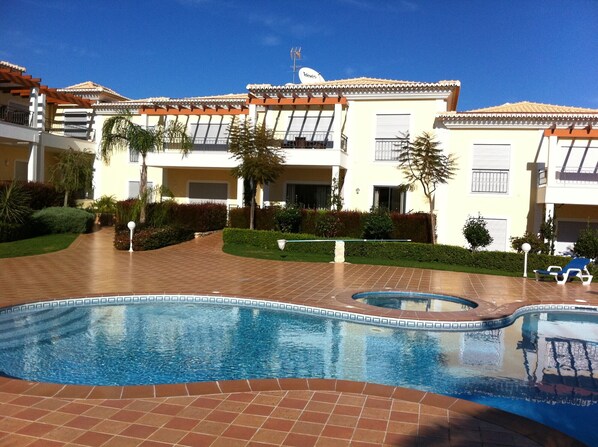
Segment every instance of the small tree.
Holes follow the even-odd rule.
[[[63,206],[67,207],[70,194],[82,189],[90,189],[92,185],[94,155],[86,151],[78,151],[71,148],[60,153],[57,157],[57,163],[52,166],[51,171],[50,182],[55,186],[58,191],[64,192],[64,199]]]
[[[102,129],[102,137],[100,145],[100,154],[105,163],[109,163],[111,154],[116,150],[125,150],[129,149],[141,155],[142,159],[139,190],[140,206],[140,212],[139,219],[141,224],[146,222],[146,209],[148,200],[147,185],[147,172],[146,157],[148,153],[163,151],[167,143],[177,147],[184,156],[189,152],[193,144],[186,131],[186,126],[180,122],[173,121],[166,125],[161,122],[153,128],[145,128],[131,121],[132,115],[125,113],[108,118],[104,123]]]
[[[469,244],[472,251],[477,251],[478,248],[483,248],[491,244],[494,241],[486,227],[486,222],[479,214],[477,218],[469,216],[463,228],[463,234]]]
[[[280,175],[284,168],[283,164],[285,160],[279,148],[275,146],[274,132],[266,127],[265,123],[254,126],[249,119],[243,120],[240,124],[235,118],[229,128],[229,149],[233,158],[239,162],[238,166],[232,169],[232,173],[235,177],[244,179],[248,182],[251,201],[250,216],[250,229],[254,229],[256,196],[257,187],[266,185],[276,180]]]
[[[556,232],[556,228],[553,217],[549,215],[548,219],[540,224],[540,233],[541,237],[545,240],[547,245],[549,254],[554,255],[555,250]]]
[[[381,208],[371,209],[369,216],[366,217],[362,234],[364,239],[388,239],[394,228],[394,224],[387,209]]]
[[[598,259],[598,229],[593,229],[589,226],[585,229],[580,231],[578,238],[573,247],[573,251],[576,256],[586,257],[594,260]]]
[[[400,153],[398,158],[399,164],[398,168],[401,169],[408,183],[409,189],[413,190],[416,186],[419,183],[428,202],[431,222],[431,240],[434,245],[436,243],[435,228],[436,227],[434,214],[435,200],[435,193],[439,184],[445,184],[454,177],[456,170],[456,160],[452,154],[445,155],[440,147],[440,143],[434,140],[433,134],[424,131],[421,136],[417,137],[413,142],[401,143]]]

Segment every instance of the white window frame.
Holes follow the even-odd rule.
[[[397,163],[398,156],[398,152],[396,152],[396,157],[385,158],[379,155],[379,153],[385,150],[391,152],[397,149],[393,146],[410,137],[411,133],[412,117],[413,117],[412,113],[404,111],[384,111],[375,114],[373,127],[374,131],[374,136],[373,161],[385,163],[383,162]],[[380,117],[389,117],[387,116],[397,117],[401,117],[407,121],[404,131],[399,129],[380,133]],[[404,133],[405,138],[400,137]],[[392,146],[392,148],[384,147],[385,146]]]
[[[513,173],[512,167],[513,159],[513,145],[511,142],[497,141],[481,141],[479,142],[474,142],[471,147],[471,166],[469,172],[469,177],[468,190],[470,194],[475,195],[510,196]],[[488,168],[476,167],[480,165],[480,160],[476,158],[476,146],[508,146],[508,162],[497,160],[491,161],[487,161],[486,165]],[[474,190],[474,183],[476,180],[476,172],[480,172],[480,176],[484,175],[488,178],[506,176],[505,187],[503,191],[498,187],[496,191],[489,190]]]

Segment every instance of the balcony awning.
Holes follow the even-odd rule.
[[[47,103],[66,104],[72,104],[86,108],[91,108],[91,102],[87,100],[71,94],[59,92],[54,88],[50,88],[41,84],[41,78],[34,78],[30,75],[26,75],[21,71],[6,67],[8,68],[0,68],[0,91],[23,97],[29,97],[33,88],[37,88],[41,94],[45,94],[47,98]]]

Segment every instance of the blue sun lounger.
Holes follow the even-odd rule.
[[[589,285],[594,277],[588,271],[587,266],[591,261],[590,259],[581,257],[572,259],[568,264],[561,268],[560,266],[550,266],[545,270],[534,270],[536,280],[539,280],[541,276],[553,276],[558,284],[564,284],[569,280],[573,280],[576,276],[581,280],[584,285]]]

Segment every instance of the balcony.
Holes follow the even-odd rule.
[[[16,109],[8,105],[0,105],[0,120],[8,123],[20,125],[25,126],[29,126],[30,122],[30,115],[29,111],[24,111],[20,109]]]
[[[598,170],[590,168],[573,168],[558,166],[552,175],[552,170],[543,169],[538,171],[538,203],[555,203],[589,205],[597,205],[596,198],[598,194]]]
[[[377,138],[375,141],[375,161],[398,161],[399,156],[402,149],[403,145],[407,143],[408,139],[396,138]]]
[[[509,170],[484,170],[474,169],[472,172],[472,186],[471,191],[475,193],[505,194],[508,192],[509,178]]]
[[[333,132],[307,132],[309,133],[298,131],[279,131],[281,132],[275,132],[274,138],[279,142],[281,148],[286,149],[334,149],[334,143]],[[340,149],[346,152],[347,144],[347,137],[343,135],[341,137],[341,147]]]

